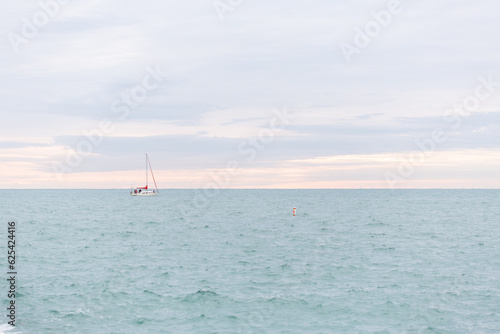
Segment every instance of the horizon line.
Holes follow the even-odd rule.
[[[217,188],[217,190],[500,190],[500,188]],[[0,192],[2,190],[130,190],[130,188],[0,188]],[[157,190],[164,190],[162,191],[171,190],[206,190],[203,188],[160,188]]]

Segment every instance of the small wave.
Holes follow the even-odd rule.
[[[378,247],[373,250],[377,251],[394,251],[395,249],[395,247],[390,247],[384,246],[386,247]]]
[[[141,325],[149,321],[149,319],[142,317],[136,319],[133,321],[137,324]]]
[[[126,231],[124,232],[120,232],[120,236],[125,237],[129,237],[138,233],[131,231]]]
[[[8,324],[0,324],[0,334],[5,334],[3,333],[10,334],[19,334],[23,333],[19,331],[14,327],[7,323]]]
[[[148,290],[144,290],[143,293],[151,295],[158,297],[162,297],[161,295],[154,292]]]
[[[91,316],[87,314],[82,310],[82,311],[75,312],[73,313],[69,313],[64,315],[63,318],[69,319],[78,318],[91,318]]]
[[[192,293],[185,296],[182,300],[182,302],[188,303],[211,304],[221,305],[223,302],[227,302],[230,298],[220,295],[213,291],[209,290],[199,290],[195,293]]]
[[[211,297],[220,296],[217,293],[209,290],[198,290],[194,295],[204,296]]]
[[[366,226],[388,226],[388,224],[381,222],[371,222],[373,223],[368,223],[364,225]]]

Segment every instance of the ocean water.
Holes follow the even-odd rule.
[[[16,220],[17,256],[17,327],[11,328],[4,319],[0,326],[0,332],[15,333],[500,333],[500,190],[224,190],[203,201],[200,193],[189,190],[165,190],[156,198],[131,197],[126,190],[0,190],[0,213],[2,220],[3,277],[7,278],[7,221]],[[4,313],[8,304],[6,278],[0,286]],[[297,207],[297,216],[292,216],[293,207]]]

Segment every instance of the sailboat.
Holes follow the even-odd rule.
[[[148,155],[146,153],[146,186],[144,187],[131,188],[130,195],[135,196],[157,196],[159,193],[151,166]],[[155,189],[151,190],[152,189],[148,189],[148,167],[150,169],[155,186]]]

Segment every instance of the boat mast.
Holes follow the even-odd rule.
[[[146,188],[148,185],[148,156],[146,153]]]
[[[155,179],[153,171],[150,163],[149,158],[147,158],[147,162],[149,165],[150,170],[151,172],[155,187],[157,193],[159,193],[159,192]]]

